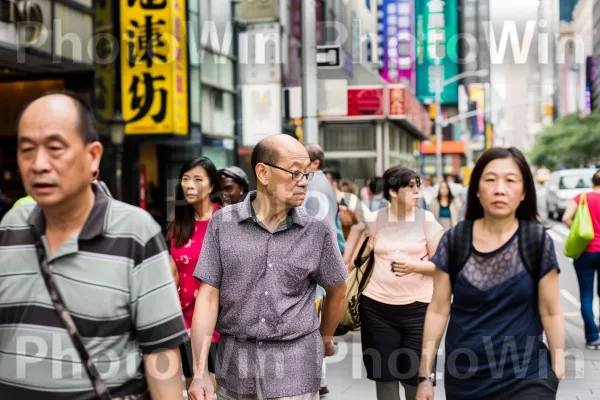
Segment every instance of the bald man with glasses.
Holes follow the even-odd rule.
[[[214,391],[208,373],[208,356],[212,334],[215,329],[221,334],[216,364],[217,395],[220,400],[257,399],[302,400],[318,400],[323,357],[335,355],[335,347],[332,338],[344,308],[346,270],[333,231],[327,222],[301,207],[306,197],[308,183],[313,177],[309,155],[300,142],[288,135],[275,135],[262,140],[253,151],[252,164],[257,182],[257,191],[250,193],[243,202],[218,211],[211,219],[194,276],[203,283],[198,292],[192,328],[192,337],[195,356],[194,380],[189,390],[189,400],[213,399]],[[320,322],[315,304],[317,285],[326,288],[327,294]]]

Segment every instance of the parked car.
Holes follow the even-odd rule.
[[[597,169],[567,169],[558,171],[552,172],[548,181],[547,200],[547,208],[549,217],[553,219],[560,220],[569,203],[580,193],[593,191],[592,178]]]

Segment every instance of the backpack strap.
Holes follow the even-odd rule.
[[[525,267],[531,275],[535,283],[538,282],[541,276],[541,265],[544,251],[545,239],[546,239],[544,226],[536,221],[520,220],[519,223],[519,247],[520,255]]]
[[[473,221],[469,220],[463,220],[451,229],[448,235],[448,270],[452,286],[453,286],[461,270],[467,261],[470,255],[472,246],[472,235]]]

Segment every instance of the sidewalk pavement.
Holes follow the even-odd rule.
[[[329,400],[360,400],[375,399],[375,383],[368,380],[362,362],[360,336],[359,332],[352,332],[344,336],[336,338],[338,345],[338,354],[333,358],[328,359],[327,372],[329,394],[323,398]],[[568,353],[566,368],[566,376],[560,385],[557,400],[600,400],[600,351],[590,351],[585,349],[579,337],[574,338],[567,327],[566,349]],[[445,400],[443,384],[443,356],[438,358],[438,383],[435,393],[435,400]],[[401,388],[401,399],[405,398]]]

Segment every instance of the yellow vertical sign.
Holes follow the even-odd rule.
[[[121,74],[122,110],[126,134],[171,134],[186,135],[189,129],[188,116],[188,75],[186,17],[186,7],[185,0],[120,0],[121,16]]]
[[[114,110],[115,91],[114,82],[114,62],[112,58],[117,49],[112,48],[113,29],[112,14],[113,9],[111,0],[98,0],[95,4],[95,34],[97,38],[96,47],[97,53],[95,69],[94,96],[94,106],[96,114],[105,121],[109,121],[113,118]]]
[[[488,123],[486,126],[485,139],[485,149],[489,149],[493,147],[493,132],[491,124]]]

